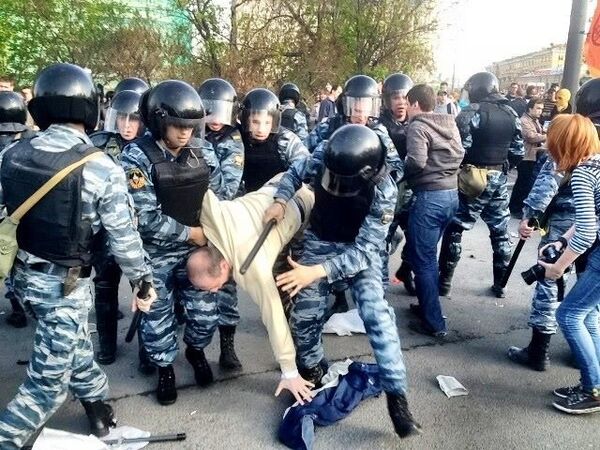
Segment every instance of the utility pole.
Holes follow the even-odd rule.
[[[582,53],[585,36],[585,30],[587,14],[587,0],[572,0],[572,6],[565,58],[565,62],[561,87],[569,89],[573,95],[578,90],[582,59]]]

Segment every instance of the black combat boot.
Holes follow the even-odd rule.
[[[395,274],[395,276],[399,281],[403,283],[405,289],[410,296],[416,296],[416,291],[413,274],[409,264],[404,260],[398,269]]]
[[[541,333],[537,328],[532,328],[532,336],[530,344],[526,348],[512,347],[508,348],[508,357],[513,361],[522,365],[527,366],[537,371],[544,371],[548,369],[550,363],[549,354],[549,346],[552,334]]]
[[[234,338],[236,327],[234,326],[219,326],[220,342],[220,352],[219,364],[223,369],[230,370],[241,370],[242,365],[236,354],[234,346]]]
[[[23,328],[27,326],[27,319],[26,314],[22,306],[19,301],[15,298],[11,296],[9,299],[12,307],[12,311],[10,315],[6,318],[6,322],[10,325],[15,328]]]
[[[307,381],[311,382],[316,390],[322,386],[321,380],[325,373],[324,369],[321,362],[314,367],[310,368],[305,368],[299,367],[298,370],[301,377]]]
[[[96,318],[99,348],[96,356],[96,360],[99,364],[108,365],[113,364],[116,358],[117,338],[118,308],[118,286],[114,286],[102,285],[105,283],[97,283],[95,286],[95,302]]]
[[[114,412],[111,406],[100,400],[92,402],[85,401],[81,401],[89,421],[91,433],[98,437],[102,437],[109,434],[109,427],[116,427],[116,421],[114,417]]]
[[[408,437],[409,435],[421,433],[421,427],[414,419],[409,410],[407,400],[404,394],[398,394],[386,393],[388,409],[389,414],[397,434],[402,438]]]
[[[506,273],[506,267],[499,267],[493,266],[493,281],[494,279],[493,285],[491,288],[492,293],[494,294],[496,298],[505,298],[506,294],[505,292],[505,288],[501,286]]]
[[[154,374],[156,370],[156,366],[152,362],[149,357],[144,347],[142,341],[141,334],[138,330],[137,336],[138,334],[138,355],[139,359],[138,370],[140,373],[146,376]]]
[[[156,395],[158,402],[162,405],[170,405],[176,402],[177,398],[176,380],[174,370],[172,364],[167,366],[158,368],[158,383],[156,391]]]
[[[212,383],[214,380],[212,371],[205,357],[204,351],[201,349],[199,350],[189,346],[186,348],[185,355],[187,360],[192,366],[194,370],[196,383],[200,386],[205,387]]]

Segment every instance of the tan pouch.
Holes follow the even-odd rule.
[[[479,197],[484,191],[487,185],[487,175],[488,171],[487,169],[479,168],[470,164],[466,164],[461,167],[458,174],[458,188],[461,193],[472,199]]]

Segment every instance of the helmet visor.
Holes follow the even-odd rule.
[[[348,176],[336,174],[325,167],[323,173],[321,180],[321,184],[324,189],[331,194],[338,197],[352,197],[358,195],[365,185],[365,180],[359,175]]]
[[[206,123],[211,124],[217,124],[233,126],[234,124],[234,104],[231,102],[223,100],[209,100],[203,100],[204,105],[207,112]]]
[[[344,115],[350,119],[352,123],[366,123],[369,118],[378,118],[380,114],[381,100],[379,97],[352,97],[344,96],[342,100]]]
[[[254,139],[263,140],[267,138],[271,134],[277,133],[279,130],[280,114],[274,114],[270,111],[266,110],[254,110],[250,109],[248,113],[246,126],[249,133]]]
[[[383,103],[385,108],[392,111],[400,104],[406,107],[407,101],[406,97],[409,89],[402,89],[400,90],[395,90],[387,92],[383,95]]]
[[[120,112],[113,108],[108,108],[105,118],[104,129],[106,131],[119,134],[126,140],[131,140],[140,135],[142,128],[140,118],[138,114]]]

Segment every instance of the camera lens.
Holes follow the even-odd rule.
[[[529,285],[533,284],[534,282],[543,280],[545,277],[545,271],[544,267],[540,266],[541,265],[536,264],[526,271],[522,272],[521,275],[526,284]]]

